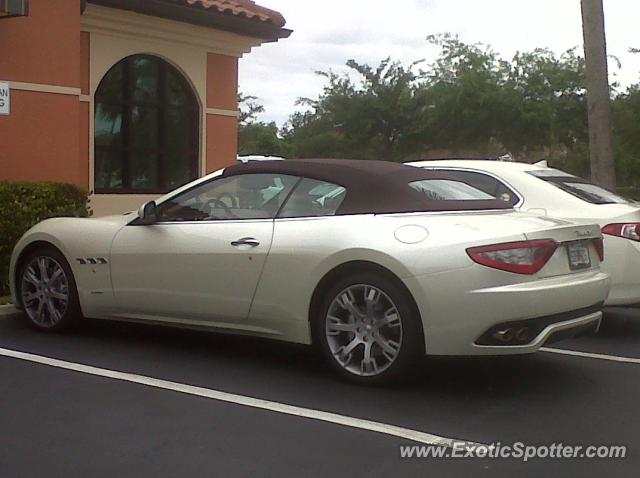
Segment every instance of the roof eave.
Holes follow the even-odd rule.
[[[292,30],[278,27],[270,23],[232,16],[213,10],[200,9],[160,0],[87,0],[88,2],[108,7],[122,9],[144,14],[221,30],[261,39],[265,42],[274,42],[288,37],[292,34]]]

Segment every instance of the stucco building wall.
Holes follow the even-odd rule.
[[[199,138],[199,171],[201,175],[234,163],[237,152],[237,106],[238,58],[263,42],[258,39],[232,33],[122,10],[89,4],[81,16],[79,0],[31,0],[29,17],[4,19],[0,28],[0,44],[10,55],[0,55],[0,81],[10,82],[12,107],[11,116],[0,116],[0,180],[58,181],[73,183],[93,192],[94,186],[94,98],[102,77],[119,61],[131,55],[148,54],[159,57],[176,67],[192,87],[200,105]],[[101,194],[92,196],[91,203],[95,216],[136,209],[144,201],[152,199],[157,195],[125,194]]]

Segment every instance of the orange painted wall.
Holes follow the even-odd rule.
[[[0,28],[0,45],[3,53],[0,57],[0,79],[34,83],[41,83],[71,87],[79,87],[80,80],[79,76],[80,20],[80,0],[30,0],[29,16],[3,19]]]
[[[81,163],[79,154],[80,144],[79,128],[80,120],[80,105],[78,96],[11,89],[11,116],[0,116],[0,179],[40,181],[61,181],[74,183],[87,188],[88,164]],[[0,80],[77,88],[81,87],[80,68],[80,0],[31,0],[29,16],[3,19],[0,28],[0,45],[6,54],[0,55]]]
[[[237,156],[238,142],[237,144],[238,126],[237,118],[227,116],[207,115],[207,163],[206,168],[208,173],[235,164]]]
[[[237,103],[238,78],[238,58],[224,55],[209,53],[207,61],[207,107],[230,110],[236,110],[238,106]]]
[[[59,181],[73,183],[86,187],[86,178],[80,170],[78,150],[79,146],[78,126],[79,116],[79,101],[75,96],[11,90],[11,116],[0,116],[0,179],[38,181]]]
[[[238,74],[238,58],[224,55],[208,53],[207,62],[207,107],[212,108],[230,110],[237,110]],[[206,171],[211,172],[236,163],[238,143],[237,141],[238,125],[237,118],[233,117],[207,114],[207,136],[206,140],[207,158]]]
[[[90,32],[80,32],[80,84],[82,94],[85,95],[89,94],[90,86],[90,53],[91,49],[90,42]]]

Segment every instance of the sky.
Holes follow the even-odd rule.
[[[257,0],[258,4],[280,11],[287,20],[286,28],[294,30],[290,38],[260,46],[240,60],[239,90],[246,95],[257,96],[266,109],[258,120],[277,123],[281,127],[296,109],[295,102],[300,97],[316,98],[325,84],[324,78],[315,75],[316,71],[346,72],[345,62],[350,59],[372,65],[389,56],[406,64],[423,58],[427,65],[436,59],[438,51],[425,40],[428,35],[442,33],[457,34],[463,42],[487,44],[508,59],[518,51],[527,51],[543,46],[559,54],[575,46],[582,54],[582,30],[580,0]],[[629,53],[629,47],[640,48],[638,21],[640,17],[640,3],[636,0],[604,0],[608,53],[618,58],[623,65],[619,69],[616,61],[610,61],[610,81],[619,81],[623,87],[640,81],[640,54]]]

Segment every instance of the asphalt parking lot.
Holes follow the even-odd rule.
[[[640,460],[640,421],[638,411],[640,360],[620,361],[617,357],[640,359],[640,313],[625,312],[609,316],[599,335],[554,344],[554,350],[523,357],[475,358],[432,358],[416,365],[419,380],[391,388],[362,388],[337,379],[308,348],[262,340],[128,324],[89,321],[70,333],[52,335],[36,332],[17,316],[0,318],[0,478],[28,477],[293,476],[458,476],[462,474],[494,476],[531,475],[629,476],[637,471]],[[411,432],[427,440],[443,437],[485,444],[522,442],[526,444],[627,445],[627,458],[614,460],[578,459],[535,459],[526,463],[515,459],[472,459],[400,458],[400,446],[413,444]],[[581,355],[559,354],[557,349],[575,351]]]

